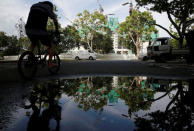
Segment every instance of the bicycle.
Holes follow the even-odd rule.
[[[49,56],[48,50],[45,50],[41,52],[40,46],[40,42],[37,46],[38,50],[38,54],[36,56],[33,52],[29,51],[25,51],[24,54],[23,52],[19,58],[18,63],[18,69],[19,73],[23,78],[28,79],[32,79],[35,75],[39,66],[41,66],[43,68],[48,64]],[[48,69],[51,74],[55,74],[59,71],[60,67],[60,59],[58,54],[55,50],[52,57],[52,62],[54,65],[54,67]],[[59,39],[57,39],[56,34],[53,32],[51,32],[51,37],[53,37],[53,43],[55,44],[59,44]]]

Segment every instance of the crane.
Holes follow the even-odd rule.
[[[122,6],[128,5],[129,3],[129,14],[131,15],[133,10],[133,6],[132,1],[131,2],[127,2],[122,4]]]

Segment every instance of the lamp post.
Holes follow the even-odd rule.
[[[111,14],[107,14],[105,15],[107,20],[108,20],[108,16],[114,16],[116,14],[112,13],[109,13]]]
[[[132,1],[131,2],[127,2],[122,4],[122,6],[128,5],[129,3],[129,15],[131,15],[133,10],[133,6]]]

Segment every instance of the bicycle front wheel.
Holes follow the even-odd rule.
[[[60,59],[58,55],[59,54],[54,54],[52,57],[52,63],[55,65],[51,68],[48,68],[48,69],[51,74],[55,74],[59,71],[60,67]]]
[[[18,61],[18,69],[19,73],[23,78],[28,79],[32,79],[36,73],[37,69],[35,57],[33,53],[29,51],[27,51],[23,53],[20,57]]]

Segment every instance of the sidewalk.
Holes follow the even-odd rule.
[[[97,60],[135,60],[134,57],[129,57],[129,56],[127,57],[122,55],[110,54],[99,54],[99,57],[98,55]],[[0,59],[0,63],[13,62],[17,62],[20,56],[21,55],[16,55],[18,56],[4,56],[3,59]],[[74,60],[74,59],[68,56],[66,56],[62,54],[59,55],[59,56],[61,60],[69,61]]]

